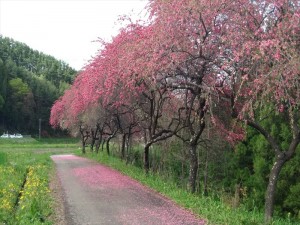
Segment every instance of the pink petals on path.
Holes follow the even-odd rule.
[[[139,225],[203,225],[207,223],[203,220],[198,218],[188,211],[178,206],[170,200],[117,171],[87,159],[72,155],[62,155],[58,156],[52,156],[52,159],[58,164],[68,164],[69,176],[74,178],[78,184],[82,186],[85,193],[91,195],[95,205],[95,201],[99,203],[98,214],[103,214],[102,218],[110,218],[108,224]],[[84,199],[88,209],[88,201],[89,197]],[[111,212],[111,216],[106,213],[108,212],[101,211],[103,210]],[[83,210],[75,210],[77,213]],[[104,223],[99,221],[99,224],[106,224]],[[70,202],[77,202],[74,199]],[[71,190],[70,186],[66,189]],[[77,206],[68,206],[71,208]],[[75,216],[80,217],[80,215]]]
[[[115,189],[126,188],[131,186],[138,187],[139,185],[140,189],[143,186],[138,183],[130,178],[125,176],[118,172],[112,169],[102,165],[94,165],[92,166],[79,168],[75,168],[73,171],[75,175],[79,177],[84,183],[94,188],[110,188]]]
[[[72,160],[78,160],[85,161],[88,159],[82,158],[71,154],[69,155],[55,155],[51,156],[52,159],[56,161],[61,160],[59,161]]]

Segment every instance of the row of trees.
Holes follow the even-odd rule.
[[[65,89],[69,87],[76,72],[76,71],[63,62],[59,61],[52,57],[31,49],[31,48],[24,44],[5,37],[0,36],[0,131],[4,132],[8,131],[13,132],[37,133],[38,124],[38,120],[42,118],[44,130],[51,131],[50,126],[44,121],[49,121],[50,113],[50,109],[56,99],[63,94]]]
[[[300,10],[299,1],[285,0],[275,1],[222,1],[218,0],[206,1],[184,0],[151,0],[148,7],[149,17],[147,21],[132,23],[123,28],[111,42],[101,42],[103,48],[93,60],[77,77],[72,86],[52,107],[50,123],[54,126],[59,126],[74,132],[80,132],[83,140],[83,153],[86,139],[91,136],[92,144],[105,138],[107,142],[117,134],[121,135],[123,141],[121,155],[125,158],[125,149],[132,138],[142,140],[144,144],[144,167],[146,172],[150,170],[149,151],[154,144],[172,137],[176,137],[183,142],[184,148],[188,149],[189,169],[189,190],[195,192],[199,162],[197,149],[200,143],[204,141],[203,134],[209,122],[219,134],[230,143],[235,144],[245,138],[247,126],[253,128],[265,138],[273,153],[273,163],[268,176],[268,183],[265,198],[265,219],[267,223],[271,220],[274,209],[275,192],[280,171],[286,162],[294,156],[300,140],[299,119],[299,90]],[[274,134],[272,126],[263,122],[270,116],[275,114],[286,122],[289,135],[279,138]]]

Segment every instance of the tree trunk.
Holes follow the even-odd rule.
[[[98,126],[99,132],[99,136],[97,140],[96,139],[96,144],[95,148],[97,149],[95,149],[97,154],[99,153],[100,145],[102,144],[103,136],[103,129],[100,129]]]
[[[122,137],[121,153],[121,159],[124,160],[125,158],[126,143],[126,139],[127,135],[125,134],[123,134]]]
[[[82,137],[82,153],[85,154],[86,153],[85,149],[86,143],[85,137],[83,135]]]
[[[102,153],[104,149],[104,145],[106,141],[105,140],[104,138],[101,145],[101,149]]]
[[[198,167],[198,159],[196,151],[197,149],[197,145],[195,144],[190,144],[189,149],[190,162],[189,177],[189,190],[191,193],[195,193],[196,189],[196,182]]]
[[[107,154],[110,155],[109,143],[111,138],[108,138],[106,142],[106,146]]]
[[[102,135],[99,135],[101,136],[97,139],[96,143],[95,148],[96,153],[98,154],[99,150],[102,140]]]
[[[92,137],[92,139],[90,147],[90,151],[93,152],[94,147],[96,140],[96,138]]]
[[[272,217],[274,209],[274,204],[276,187],[280,172],[284,164],[287,160],[282,157],[278,156],[276,156],[275,161],[272,168],[270,173],[269,180],[265,197],[265,223],[267,224],[271,222]]]
[[[85,138],[89,135],[84,135],[84,131],[80,125],[79,130],[81,135],[82,149],[82,154],[85,154],[86,153],[85,149],[86,143],[87,138]]]
[[[150,145],[146,144],[144,148],[144,168],[146,173],[148,173],[150,168],[149,155],[149,151]]]
[[[126,164],[128,164],[130,159],[130,155],[131,143],[131,132],[129,132],[127,136],[126,143]]]

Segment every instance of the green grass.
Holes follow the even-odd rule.
[[[4,165],[7,161],[7,153],[3,152],[0,152],[0,165]]]
[[[68,138],[46,138],[38,139],[30,138],[10,139],[6,139],[2,138],[1,137],[0,142],[1,149],[5,148],[16,149],[21,149],[22,151],[25,149],[34,150],[38,150],[41,148],[66,148],[70,147],[71,148],[78,147],[78,139]]]
[[[53,212],[52,199],[48,189],[49,179],[49,175],[53,169],[53,164],[50,159],[50,155],[55,154],[75,152],[80,155],[78,140],[74,139],[44,139],[38,140],[30,138],[22,139],[0,139],[0,225],[9,224],[15,225],[40,224],[53,224],[49,218]],[[127,165],[118,158],[106,155],[108,154],[101,152],[98,155],[89,153],[84,156],[97,160],[97,161],[114,168],[172,199],[180,205],[190,210],[200,217],[206,219],[210,224],[247,225],[254,225],[263,224],[263,212],[255,211],[250,212],[241,207],[233,210],[222,196],[212,196],[206,197],[192,194],[180,188],[173,182],[164,180],[157,175],[153,174],[145,175],[143,170],[131,165]],[[282,219],[275,219],[271,224],[278,225],[295,225],[300,223]]]
[[[155,174],[151,174],[146,175],[143,170],[131,165],[126,165],[126,163],[115,157],[109,156],[105,153],[101,152],[98,154],[88,153],[84,155],[77,151],[78,155],[90,158],[115,169],[139,181],[143,184],[168,197],[183,207],[188,209],[198,216],[207,220],[209,224],[236,225],[256,225],[263,224],[263,213],[255,210],[250,212],[241,206],[241,207],[234,209],[228,205],[222,196],[210,196],[206,197],[199,195],[192,194],[180,188],[174,183],[170,181],[167,181]],[[287,220],[275,218],[271,225],[295,225],[300,223]]]
[[[53,211],[53,203],[49,188],[50,173],[53,171],[53,163],[49,155],[64,153],[72,151],[78,148],[78,141],[74,139],[44,139],[38,140],[30,138],[25,138],[21,139],[0,139],[0,221],[0,225],[9,224],[15,225],[44,224],[53,224],[49,218]]]

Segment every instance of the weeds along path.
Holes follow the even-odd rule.
[[[72,155],[56,155],[52,157],[56,165],[58,176],[61,182],[65,207],[66,219],[69,225],[98,225],[102,224],[109,225],[121,224],[126,225],[180,225],[204,225],[205,221],[197,218],[192,214],[176,205],[171,201],[138,183],[138,182],[112,169],[87,159]]]

